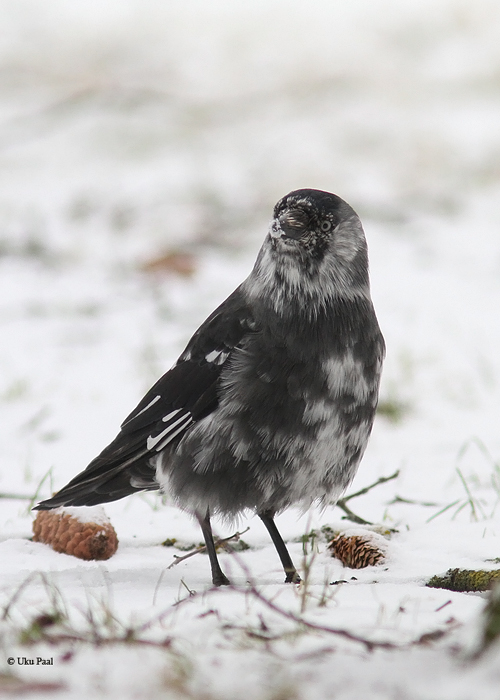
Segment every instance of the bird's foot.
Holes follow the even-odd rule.
[[[214,586],[231,585],[231,583],[229,579],[221,572],[218,573],[213,575],[212,580]]]
[[[293,583],[297,584],[301,582],[301,578],[296,570],[292,570],[294,571],[290,571],[286,572],[285,584],[286,583]]]

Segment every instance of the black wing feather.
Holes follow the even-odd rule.
[[[255,330],[250,311],[239,288],[216,309],[195,333],[174,367],[159,379],[125,420],[118,435],[88,466],[53,497],[38,504],[35,509],[41,510],[71,505],[89,505],[116,500],[140,490],[155,490],[160,487],[155,478],[155,468],[150,465],[150,459],[168,444],[175,445],[194,423],[214,411],[218,404],[218,381],[224,364],[246,335]]]

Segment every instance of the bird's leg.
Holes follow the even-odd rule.
[[[274,513],[268,511],[259,513],[258,514],[268,531],[274,544],[283,566],[286,576],[285,582],[300,583],[301,579],[293,563],[284,541],[281,536],[274,521]]]
[[[230,581],[229,580],[222,571],[218,560],[211,527],[209,510],[204,517],[197,512],[195,514],[202,530],[206,546],[207,552],[209,556],[212,573],[212,581],[215,586],[230,585]]]

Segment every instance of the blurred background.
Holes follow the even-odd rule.
[[[403,488],[427,497],[438,486],[459,487],[454,470],[458,462],[480,490],[488,487],[500,454],[498,423],[500,359],[500,5],[494,0],[358,0],[306,3],[293,0],[184,0],[180,2],[145,0],[0,0],[0,453],[0,491],[33,492],[49,472],[52,488],[59,488],[114,437],[119,424],[157,377],[169,368],[199,323],[249,273],[277,200],[292,189],[311,187],[333,191],[348,201],[363,219],[370,249],[373,296],[388,348],[380,414],[360,477],[365,482],[401,466]],[[50,493],[47,479],[41,495]]]

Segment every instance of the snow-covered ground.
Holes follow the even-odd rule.
[[[153,493],[105,506],[121,541],[117,553],[105,563],[83,562],[31,541],[29,500],[0,499],[0,604],[6,613],[0,627],[0,692],[71,698],[309,699],[496,700],[500,697],[500,648],[495,646],[477,662],[468,657],[478,637],[486,595],[425,588],[427,579],[450,568],[494,568],[499,552],[500,446],[500,7],[495,0],[344,0],[339,2],[99,0],[0,0],[0,493],[46,497],[80,471],[116,434],[119,424],[156,378],[170,367],[199,323],[248,273],[265,233],[274,203],[292,188],[315,187],[336,192],[359,211],[370,247],[373,296],[388,348],[382,391],[382,411],[351,493],[399,469],[399,477],[348,503],[359,515],[393,532],[384,564],[354,571],[330,557],[324,541],[303,553],[302,534],[326,524],[339,531],[351,527],[336,507],[304,514],[290,510],[277,519],[294,558],[309,575],[307,586],[285,586],[276,554],[260,521],[251,516],[236,525],[251,549],[220,556],[235,585],[229,590],[211,590],[208,559],[202,553],[168,569],[178,550],[161,545],[168,538],[198,544],[202,534],[189,517]],[[20,644],[36,637],[35,617],[57,609],[65,614],[46,634],[80,633],[85,642]],[[167,252],[184,253],[195,271],[190,276],[150,267]],[[96,635],[114,639],[133,627],[136,644],[91,644]],[[53,658],[53,665],[19,665],[16,658]],[[373,648],[335,633],[337,629],[384,646]],[[220,536],[233,534],[229,524],[215,523]]]

